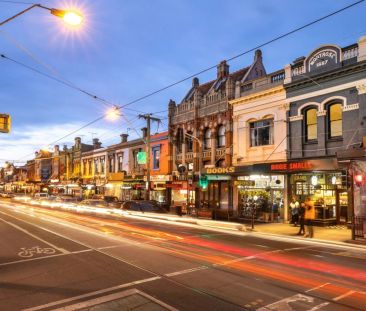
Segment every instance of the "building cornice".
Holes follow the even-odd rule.
[[[244,104],[251,101],[256,100],[260,98],[272,96],[281,93],[285,93],[285,89],[282,84],[279,86],[275,87],[261,91],[250,94],[230,101],[229,102],[230,105]]]

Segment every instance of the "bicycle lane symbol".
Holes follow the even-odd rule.
[[[37,246],[35,246],[30,248],[26,248],[24,247],[20,248],[20,252],[18,252],[18,256],[22,257],[23,258],[31,258],[37,255],[43,254],[46,255],[51,255],[56,253],[56,250],[53,248],[48,247],[44,248]]]

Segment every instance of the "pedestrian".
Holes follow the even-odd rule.
[[[305,235],[305,204],[306,203],[302,202],[298,210],[298,219],[300,226],[299,233],[298,231],[297,235]]]
[[[278,215],[279,209],[279,205],[277,201],[277,199],[275,199],[272,205],[272,221],[274,221],[278,222]]]
[[[291,214],[291,223],[295,225],[296,227],[299,222],[299,209],[300,205],[296,198],[297,197],[293,197],[291,203],[290,202]]]
[[[313,222],[315,218],[315,208],[314,203],[309,196],[308,198],[307,196],[305,203],[305,214],[306,232],[305,237],[313,238],[314,235]]]

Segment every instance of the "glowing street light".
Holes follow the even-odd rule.
[[[111,108],[106,112],[106,119],[110,121],[114,121],[118,119],[120,116],[121,115],[118,107],[116,106],[115,106]]]
[[[83,16],[76,12],[77,11],[69,10],[63,10],[51,8],[46,7],[39,4],[35,4],[7,19],[2,22],[0,22],[0,26],[1,26],[10,21],[21,15],[34,8],[37,7],[50,11],[51,14],[60,18],[64,20],[64,22],[72,26],[77,26],[81,24],[83,20]]]

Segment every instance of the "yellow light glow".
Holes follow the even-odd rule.
[[[118,119],[120,115],[120,113],[118,107],[114,107],[110,109],[109,109],[106,114],[106,119],[110,121],[114,121]]]
[[[66,11],[64,15],[63,16],[63,20],[68,24],[73,26],[77,26],[81,24],[83,20],[83,16],[73,11]]]

